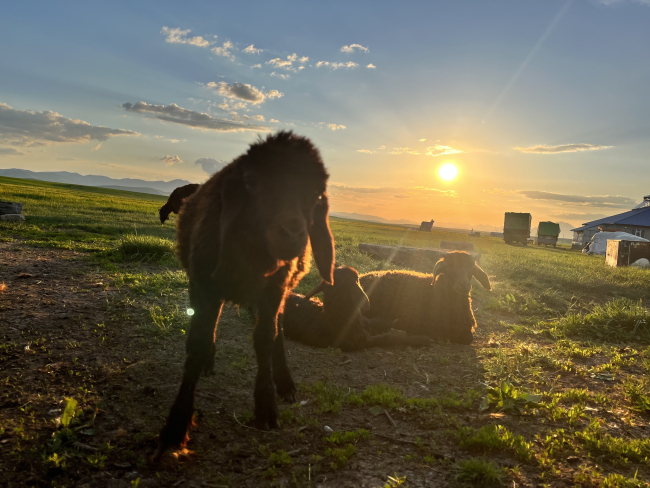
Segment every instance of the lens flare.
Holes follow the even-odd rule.
[[[458,173],[458,168],[454,164],[450,163],[446,163],[439,168],[438,173],[440,178],[446,181],[452,181],[457,177]]]
[[[193,316],[195,312],[194,311],[192,308],[188,308],[186,312],[188,316]]]

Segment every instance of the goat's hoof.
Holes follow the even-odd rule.
[[[276,384],[276,389],[277,393],[281,398],[287,402],[292,403],[296,403],[296,397],[295,397],[297,389],[292,381],[286,383],[278,382]]]

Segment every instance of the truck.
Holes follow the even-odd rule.
[[[506,212],[504,222],[504,233],[503,238],[506,243],[516,242],[527,246],[530,235],[530,231],[532,218],[530,213]]]
[[[537,244],[538,246],[543,244],[548,246],[551,245],[554,247],[556,247],[558,239],[560,232],[560,224],[549,221],[539,222],[538,227]]]

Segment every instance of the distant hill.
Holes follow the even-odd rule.
[[[51,182],[73,184],[108,188],[126,190],[139,192],[152,193],[150,190],[157,190],[159,195],[168,195],[177,187],[189,184],[190,181],[178,179],[167,181],[151,181],[127,178],[121,179],[117,179],[96,175],[83,175],[76,173],[63,171],[55,172],[37,172],[26,170],[13,168],[11,169],[0,169],[0,176],[27,179],[32,179]]]
[[[421,223],[403,219],[395,220],[386,219],[381,217],[372,215],[360,214],[356,213],[340,212],[330,212],[331,216],[339,217],[357,220],[368,221],[373,222],[395,224],[404,225],[406,224],[411,225],[418,225]]]
[[[102,185],[98,187],[104,188],[118,190],[128,191],[141,193],[145,193],[164,196],[168,196],[168,193],[153,188],[145,187],[133,187],[114,185]]]

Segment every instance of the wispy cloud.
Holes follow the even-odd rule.
[[[371,63],[367,65],[366,68],[371,69],[376,69],[376,66],[373,64]]]
[[[345,125],[338,124],[332,123],[319,122],[317,125],[322,127],[326,127],[331,130],[334,131],[339,130],[343,130],[347,128]]]
[[[452,148],[448,146],[441,145],[435,144],[437,145],[431,146],[426,148],[426,155],[434,157],[445,155],[463,153],[462,150]]]
[[[199,47],[208,47],[211,43],[201,36],[187,37],[187,36],[191,31],[190,29],[182,30],[179,28],[171,28],[164,26],[160,32],[167,37],[165,39],[167,43],[190,44]]]
[[[250,104],[257,105],[262,103],[268,99],[280,98],[285,95],[277,90],[269,90],[265,92],[249,84],[245,84],[237,82],[230,84],[224,81],[219,82],[210,82],[206,84],[207,88],[215,91],[220,95],[229,98],[238,99]]]
[[[288,55],[286,59],[279,58],[275,58],[268,61],[265,64],[271,65],[272,67],[286,70],[294,72],[304,69],[304,66],[294,66],[294,63],[299,64],[303,64],[310,60],[308,56],[298,57],[297,53],[292,53],[294,54]]]
[[[18,110],[4,103],[0,103],[0,142],[17,146],[45,146],[60,143],[86,143],[92,140],[105,141],[112,137],[127,135],[139,136],[137,132],[121,129],[113,129],[101,126],[94,126],[82,120],[66,118],[56,112],[48,111],[39,112],[26,110]]]
[[[521,190],[516,192],[530,199],[553,201],[559,202],[560,205],[583,206],[610,208],[619,208],[630,209],[634,207],[638,202],[631,198],[617,195],[588,196],[572,195],[542,191],[526,190]]]
[[[606,217],[606,214],[596,213],[591,213],[569,212],[560,212],[552,214],[555,218],[561,219],[572,220],[577,220],[581,222],[586,222],[600,219]]]
[[[181,164],[183,163],[182,159],[178,156],[176,155],[170,156],[172,155],[167,155],[162,158],[159,160],[165,162],[167,166],[170,166],[176,164]]]
[[[374,154],[378,152],[376,151],[365,149],[358,149],[357,152],[369,154]]]
[[[243,52],[249,54],[258,54],[264,51],[262,50],[264,49],[255,48],[253,44],[250,45],[243,49]]]
[[[316,63],[316,68],[324,67],[328,67],[334,70],[344,68],[349,69],[358,67],[358,63],[352,62],[353,61],[345,62],[334,62],[320,61]]]
[[[527,147],[514,147],[515,150],[525,153],[548,154],[571,152],[578,152],[599,150],[611,148],[612,146],[586,144],[567,144],[563,145],[558,145],[554,146],[546,145],[539,145]]]
[[[0,148],[0,156],[20,156],[24,155],[24,153],[14,148]]]
[[[395,147],[397,148],[393,148],[393,150],[389,152],[389,154],[396,155],[404,154],[419,155],[421,154],[418,150],[409,148],[410,147]]]
[[[368,48],[363,46],[359,44],[353,44],[349,45],[345,45],[341,48],[341,52],[352,53],[356,52],[355,51],[355,50],[367,53],[369,50]]]
[[[274,72],[276,71],[270,73],[270,76],[279,78],[285,80],[291,77],[290,76],[289,74],[276,73],[278,72]]]
[[[231,52],[234,48],[233,42],[229,41],[225,41],[221,46],[217,46],[211,49],[211,52],[219,56],[226,57],[234,61],[235,57]]]
[[[206,173],[211,175],[222,169],[227,163],[221,160],[217,160],[212,158],[200,158],[195,161],[195,165],[199,165]]]
[[[242,123],[232,120],[212,117],[211,115],[183,108],[175,104],[165,105],[155,105],[140,101],[134,104],[125,102],[122,106],[126,111],[143,115],[151,115],[160,120],[188,126],[194,128],[221,131],[225,132],[256,131],[266,132],[272,130],[268,127],[247,123]]]
[[[458,196],[454,190],[443,190],[421,186],[407,187],[380,187],[358,186],[351,186],[339,183],[330,183],[328,186],[328,193],[335,194],[355,194],[359,195],[370,194],[389,194],[402,195],[397,198],[404,198],[408,196],[413,197],[425,197],[438,196],[453,197]]]

